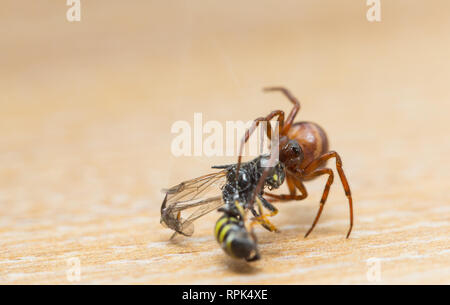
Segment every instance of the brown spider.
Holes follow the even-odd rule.
[[[342,162],[338,153],[334,151],[329,151],[327,136],[323,129],[315,123],[302,121],[294,123],[294,120],[300,108],[300,103],[288,90],[282,87],[271,87],[263,89],[266,91],[280,91],[292,102],[294,106],[286,119],[283,111],[279,110],[272,111],[269,115],[255,119],[252,125],[246,132],[242,140],[238,160],[238,173],[242,157],[242,153],[244,145],[248,140],[250,136],[261,122],[267,122],[267,135],[269,139],[272,139],[270,120],[276,117],[279,125],[278,126],[279,159],[285,165],[286,171],[286,179],[289,191],[288,195],[279,195],[268,193],[264,193],[270,197],[272,202],[277,201],[302,200],[306,198],[308,194],[303,182],[328,173],[328,178],[320,202],[320,206],[311,228],[306,232],[305,237],[309,235],[317,224],[328,196],[331,185],[333,183],[334,175],[331,169],[325,167],[327,160],[334,158],[336,159],[336,168],[349,202],[350,216],[350,226],[346,237],[349,238],[353,225],[353,208],[351,192],[347,179],[342,168]],[[258,220],[270,228],[277,229],[262,215]],[[258,185],[255,190],[255,194],[259,193],[262,187],[262,183],[267,175],[266,170]],[[297,196],[297,190],[301,192]]]

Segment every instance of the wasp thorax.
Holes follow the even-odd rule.
[[[252,182],[252,178],[251,176],[246,169],[242,168],[239,171],[238,175],[236,175],[236,169],[234,168],[234,169],[229,171],[227,174],[227,182],[238,186],[239,190],[243,190],[247,188]]]

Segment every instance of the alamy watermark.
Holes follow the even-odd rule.
[[[366,5],[369,6],[369,9],[367,10],[366,17],[369,22],[381,22],[381,1],[379,0],[366,0]]]
[[[203,122],[203,117],[202,113],[194,113],[194,123],[192,127],[188,121],[177,121],[172,124],[171,129],[171,133],[176,135],[171,142],[171,152],[175,157],[184,156],[238,156],[242,145],[242,150],[242,156],[257,156],[263,154],[270,153],[272,157],[278,159],[279,139],[279,126],[278,121],[260,121],[257,126],[255,121],[226,121],[225,125],[217,121],[211,121]],[[248,141],[243,145],[243,139],[247,132],[248,136]],[[267,136],[268,132],[272,136],[269,140]],[[251,134],[248,132],[254,130]]]
[[[79,21],[77,22],[81,21],[81,4],[80,0],[67,0],[66,3],[67,6],[70,6],[66,13],[66,19],[70,22]]]
[[[377,283],[381,282],[381,260],[378,258],[373,258],[366,259],[366,263],[368,268],[366,275],[368,282],[373,283]]]
[[[366,17],[369,22],[381,22],[381,0],[366,0],[366,5],[370,7],[367,9]],[[66,5],[71,7],[66,11],[66,19],[70,22],[81,21],[81,0],[66,0]]]
[[[66,260],[67,266],[66,275],[66,279],[70,282],[79,282],[81,279],[81,262],[79,258],[77,257],[73,257]]]

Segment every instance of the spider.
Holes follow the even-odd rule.
[[[323,175],[329,175],[320,201],[320,205],[317,213],[312,225],[305,235],[306,238],[315,227],[321,215],[334,179],[334,174],[332,169],[325,166],[329,159],[334,158],[336,162],[336,168],[347,198],[348,198],[350,214],[350,226],[346,238],[349,238],[353,225],[353,205],[350,187],[342,167],[342,161],[340,156],[337,152],[329,150],[328,140],[325,131],[316,123],[303,121],[297,122],[293,122],[300,108],[300,103],[286,88],[280,87],[268,87],[263,90],[267,92],[280,91],[293,104],[293,108],[285,120],[285,113],[281,110],[277,110],[273,111],[265,117],[260,117],[254,120],[249,129],[247,129],[241,142],[238,160],[238,164],[237,173],[241,164],[243,148],[251,135],[262,121],[267,123],[267,136],[272,141],[272,136],[277,137],[278,143],[279,160],[283,163],[286,169],[286,182],[289,190],[289,194],[278,195],[270,193],[264,193],[270,197],[270,202],[297,200],[302,200],[309,196],[303,182],[316,178]],[[266,171],[261,178],[254,192],[255,195],[260,192],[268,172]],[[276,117],[278,125],[274,135],[272,135],[272,130],[270,121]],[[264,216],[260,216],[259,221],[266,224],[266,226],[275,228]],[[298,190],[301,194],[296,194]]]

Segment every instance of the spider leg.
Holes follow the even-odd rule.
[[[283,87],[267,87],[263,89],[263,90],[267,92],[274,91],[279,91],[283,93],[294,105],[294,106],[287,118],[285,122],[284,127],[282,130],[280,126],[281,133],[282,135],[286,135],[292,125],[297,114],[300,109],[300,104],[298,100],[291,94],[289,90]]]
[[[316,225],[320,217],[323,210],[323,208],[327,199],[331,185],[332,184],[334,179],[334,175],[332,170],[328,168],[322,168],[324,169],[319,169],[313,172],[309,175],[308,174],[308,178],[311,178],[326,174],[328,174],[329,175],[323,192],[322,197],[320,201],[320,206],[312,225],[305,235],[305,238],[310,234]]]
[[[342,162],[340,157],[338,153],[334,151],[330,151],[325,153],[316,159],[311,162],[304,170],[304,175],[309,177],[312,175],[317,177],[316,173],[322,170],[319,170],[315,171],[318,167],[324,163],[329,159],[334,157],[336,160],[336,168],[338,173],[347,198],[348,198],[350,214],[350,226],[346,238],[349,237],[352,230],[353,224],[353,202],[350,188],[349,184],[342,167]],[[322,198],[323,200],[325,196],[325,201],[328,195],[327,186],[326,186]],[[321,207],[319,210],[320,214],[323,207],[322,201],[321,199]],[[330,180],[331,175],[330,175],[327,182],[327,185]],[[310,232],[308,230],[307,236]],[[319,212],[318,214],[319,218],[320,216]],[[332,184],[332,177],[331,182]],[[323,169],[324,170],[328,169]]]
[[[279,124],[279,130],[282,130],[284,125],[284,112],[280,110],[275,110],[265,117],[260,117],[254,120],[251,126],[246,131],[241,141],[239,152],[238,161],[237,171],[239,171],[240,165],[242,158],[243,147],[253,133],[259,125],[262,122],[267,121],[267,122],[276,117]],[[271,140],[271,128],[267,128],[268,136]]]
[[[284,120],[284,112],[280,110],[275,110],[265,117],[261,117],[254,120],[250,128],[246,130],[241,142],[238,159],[236,170],[236,172],[239,172],[242,159],[242,154],[244,145],[248,140],[251,135],[259,124],[264,121],[269,121],[275,117],[277,117],[277,121],[279,122],[279,126],[278,131],[283,128]],[[260,193],[261,189],[263,188],[263,184],[267,176],[268,172],[268,167],[263,172],[261,176],[255,189],[254,194],[250,203],[250,207],[252,207],[254,203],[254,199],[256,195]],[[271,161],[273,161],[271,156]]]
[[[292,174],[287,173],[286,182],[288,186],[289,192],[289,194],[284,194],[280,195],[268,193],[264,194],[270,197],[271,197],[270,202],[286,201],[295,200],[300,200],[305,199],[308,195],[307,191],[302,181],[298,178]],[[301,194],[300,195],[296,195],[297,188],[299,190]]]

